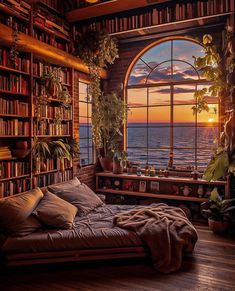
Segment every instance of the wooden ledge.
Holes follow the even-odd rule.
[[[82,60],[74,56],[52,46],[38,40],[34,38],[23,33],[19,33],[19,39],[18,43],[20,51],[32,53],[37,57],[57,65],[62,66],[73,68],[78,71],[86,73],[89,73],[88,67],[84,64]],[[12,43],[12,29],[5,25],[0,24],[0,44],[11,45]],[[108,78],[108,74],[106,70],[102,69],[100,73],[101,78],[106,79]]]

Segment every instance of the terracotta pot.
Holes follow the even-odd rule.
[[[28,148],[28,142],[26,141],[17,141],[16,144],[16,149],[24,149],[24,150]]]
[[[215,233],[221,234],[226,232],[228,229],[229,225],[227,221],[216,221],[214,220],[209,218],[208,220],[209,228]]]
[[[99,161],[104,172],[112,172],[113,168],[113,160],[111,158],[107,157],[103,158],[104,157],[99,157]]]
[[[121,161],[114,161],[113,164],[113,173],[116,174],[122,174],[123,172],[123,166]]]

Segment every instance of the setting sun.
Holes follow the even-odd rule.
[[[214,118],[209,118],[208,121],[209,123],[213,123],[214,122]]]

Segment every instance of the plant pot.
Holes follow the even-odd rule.
[[[17,141],[16,144],[16,149],[24,149],[24,150],[28,149],[28,142],[26,141]]]
[[[123,166],[121,161],[114,161],[113,164],[113,173],[116,174],[122,174],[123,172]]]
[[[112,172],[113,168],[113,160],[111,158],[107,157],[99,157],[99,161],[104,172]]]
[[[214,220],[209,218],[208,220],[209,228],[215,233],[221,234],[226,232],[228,229],[229,225],[227,221],[216,221]]]

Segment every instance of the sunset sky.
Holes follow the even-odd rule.
[[[135,64],[130,75],[128,85],[151,84],[165,83],[172,79],[176,81],[191,81],[198,80],[198,75],[194,68],[194,58],[191,56],[203,56],[202,47],[195,43],[184,40],[175,40],[162,43],[154,47],[142,55],[140,59]],[[170,121],[170,86],[158,86],[149,88],[149,97],[147,101],[147,88],[128,89],[127,96],[128,107],[151,106],[158,106],[148,108],[148,121],[164,123]],[[173,89],[173,94],[174,114],[174,122],[195,122],[195,117],[191,108],[195,102],[193,96],[196,88],[196,84],[188,85],[175,85]],[[212,103],[217,103],[217,98],[207,96],[207,101],[210,105],[210,112],[204,112],[198,115],[198,122],[218,122],[218,110],[217,105]],[[128,115],[128,122],[132,123],[147,122],[147,107],[140,108],[130,108]],[[199,90],[206,86],[202,84],[197,87]]]

